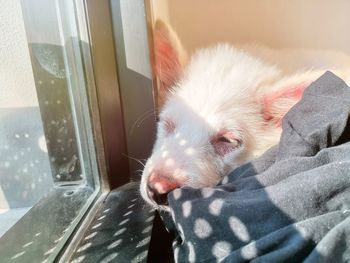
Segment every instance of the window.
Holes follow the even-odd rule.
[[[93,103],[88,89],[89,54],[85,51],[90,48],[85,26],[84,11],[80,1],[60,0],[3,0],[0,6],[0,30],[1,34],[0,45],[0,200],[0,253],[2,262],[23,262],[24,259],[30,262],[53,261],[81,218],[100,191],[99,173],[96,158],[91,108]]]

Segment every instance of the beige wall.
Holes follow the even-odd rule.
[[[218,42],[225,41],[233,43],[254,43],[266,45],[275,48],[297,48],[330,49],[342,51],[350,53],[350,1],[346,0],[222,0],[151,0],[154,16],[167,20],[173,27],[178,34],[184,45],[189,51]]]

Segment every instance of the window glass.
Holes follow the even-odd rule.
[[[85,72],[86,66],[82,46],[88,46],[87,37],[80,35],[79,27],[84,25],[77,25],[78,14],[76,6],[78,1],[64,0],[1,0],[0,5],[0,134],[0,257],[5,261],[22,257],[31,258],[53,259],[99,190],[98,171],[96,162]],[[79,12],[79,21],[84,14]]]

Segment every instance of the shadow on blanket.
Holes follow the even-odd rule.
[[[168,217],[165,221],[168,228],[174,231],[176,237],[172,245],[176,262],[245,262],[249,261],[264,262],[350,262],[350,127],[349,123],[350,103],[350,90],[345,83],[330,72],[328,72],[306,89],[302,100],[288,112],[283,121],[283,131],[279,145],[272,148],[261,157],[238,168],[224,178],[218,186],[212,188],[196,189],[185,187],[174,191],[168,195],[172,218]]]

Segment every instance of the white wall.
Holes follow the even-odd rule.
[[[20,0],[0,0],[0,83],[0,108],[38,106],[36,92],[32,70],[27,42],[20,3]]]
[[[275,48],[298,48],[331,49],[350,53],[350,1],[344,0],[227,0],[151,0],[154,16],[168,20],[178,34],[184,45],[189,51],[221,41],[227,41],[233,43],[256,43],[265,45]]]

